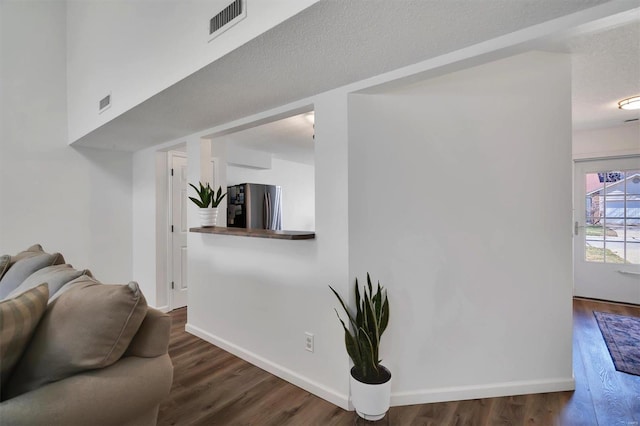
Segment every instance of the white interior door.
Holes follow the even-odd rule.
[[[622,159],[578,162],[575,165],[574,188],[574,293],[578,296],[630,303],[640,304],[640,156]]]
[[[171,281],[171,309],[176,309],[187,305],[187,296],[188,292],[187,277],[187,216],[186,212],[187,192],[187,158],[180,153],[171,153],[172,157],[171,188],[171,251],[172,257],[169,277]]]

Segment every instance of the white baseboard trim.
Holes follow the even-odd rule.
[[[220,338],[205,331],[200,328],[187,323],[185,329],[188,332],[235,355],[244,360],[313,394],[329,402],[346,410],[349,410],[349,395],[340,394],[334,390],[329,388],[295,372],[236,345],[224,339]]]
[[[168,305],[163,305],[165,306],[158,307],[154,307],[154,309],[158,310],[164,313],[166,313],[170,312],[170,309]]]
[[[398,406],[473,399],[551,392],[575,390],[575,381],[572,377],[538,380],[509,382],[480,385],[448,387],[404,392],[395,392],[391,394],[391,406]],[[185,330],[194,335],[231,353],[250,363],[346,410],[353,410],[349,403],[349,395],[341,394],[287,368],[266,359],[256,354],[190,324],[186,324]]]
[[[552,392],[566,391],[575,390],[575,381],[573,377],[570,378],[560,378],[541,380],[521,381],[472,386],[460,386],[392,393],[391,398],[391,406],[397,406],[463,400],[517,395]]]

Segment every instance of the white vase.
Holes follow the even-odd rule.
[[[200,221],[201,227],[212,227],[217,224],[218,210],[217,208],[200,208],[199,211]]]
[[[382,419],[388,410],[390,405],[391,381],[391,373],[385,367],[381,366],[389,373],[389,378],[386,382],[379,384],[369,384],[361,382],[352,376],[354,369],[351,370],[350,378],[351,398],[354,407],[358,415],[362,418],[368,421],[376,421]]]

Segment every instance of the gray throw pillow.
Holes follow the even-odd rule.
[[[41,245],[39,244],[34,244],[25,250],[16,254],[12,256],[12,259],[11,264],[15,263],[19,260],[26,258],[35,256],[44,253],[44,251]]]
[[[0,302],[0,390],[2,398],[7,380],[21,356],[46,309],[48,296],[47,284],[42,284],[14,298]]]
[[[146,300],[135,282],[124,285],[113,285],[101,284],[87,276],[74,280],[74,284],[50,303],[28,346],[14,370],[6,387],[6,396],[10,398],[84,371],[106,367],[116,362],[124,353],[140,326],[147,312]]]
[[[54,295],[61,287],[70,282],[83,275],[90,275],[89,270],[84,270],[78,271],[68,264],[64,264],[60,265],[54,265],[45,267],[34,272],[15,289],[8,295],[9,298],[14,297],[42,283],[48,283],[50,297]]]
[[[13,264],[0,280],[0,300],[5,298],[34,272],[47,266],[64,263],[64,258],[58,253],[51,254],[44,253],[31,257],[29,257],[18,260],[15,264]]]

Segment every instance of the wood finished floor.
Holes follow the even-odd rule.
[[[640,426],[640,377],[616,371],[592,312],[596,310],[640,317],[640,307],[577,299],[574,302],[574,372],[576,380],[576,392],[562,392],[417,405],[391,408],[386,419],[375,424],[388,425],[495,425]],[[169,352],[174,364],[174,380],[170,395],[160,408],[158,425],[301,425],[356,425],[353,412],[347,412],[202,340],[185,332],[186,308],[172,312],[173,322]]]

